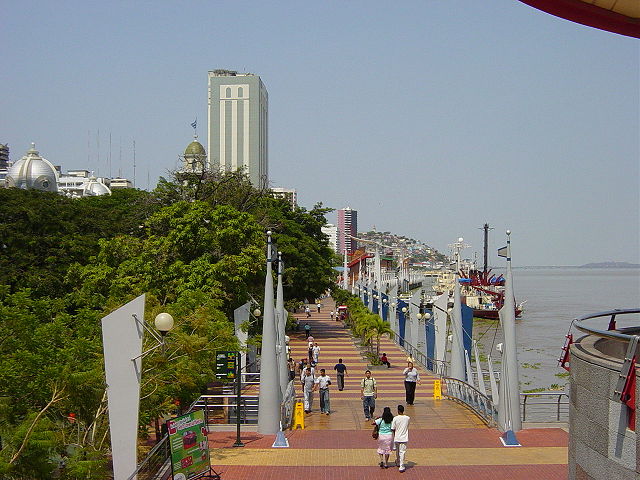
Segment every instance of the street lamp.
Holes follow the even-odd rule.
[[[174,328],[174,318],[168,313],[164,312],[159,314],[155,317],[154,324],[157,330],[157,332],[150,328],[144,320],[145,319],[140,320],[136,314],[132,314],[133,320],[153,337],[157,344],[151,348],[143,352],[130,360],[135,360],[139,358],[143,358],[156,349],[162,347],[163,353],[165,350],[165,338],[168,332]]]
[[[154,324],[156,328],[164,338],[169,331],[173,329],[174,325],[174,318],[168,313],[164,312],[159,314],[155,317]]]

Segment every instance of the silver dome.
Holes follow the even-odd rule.
[[[103,183],[99,181],[95,176],[91,176],[87,184],[85,184],[83,192],[83,196],[92,196],[107,195],[111,195],[111,190]]]
[[[6,187],[14,187],[24,189],[35,189],[54,192],[58,192],[58,174],[54,166],[47,160],[40,156],[33,142],[31,147],[23,157],[12,165],[8,171],[5,181]]]

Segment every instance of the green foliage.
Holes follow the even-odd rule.
[[[33,190],[0,189],[0,277],[0,284],[8,285],[15,291],[21,288],[30,288],[36,296],[62,297],[65,293],[63,281],[70,265],[76,262],[85,263],[97,252],[99,240],[123,233],[135,232],[141,220],[153,207],[147,203],[147,194],[132,190],[116,191],[113,196],[104,196],[73,200],[58,194]]]
[[[265,272],[265,230],[271,229],[285,263],[284,281],[287,306],[299,305],[303,298],[313,298],[332,286],[334,257],[321,230],[327,210],[319,204],[309,211],[272,197],[268,191],[253,188],[244,175],[203,173],[169,182],[163,179],[153,193],[130,190],[114,191],[113,195],[75,200],[46,192],[0,189],[0,320],[0,433],[4,447],[0,452],[0,478],[107,479],[109,443],[100,318],[142,293],[147,293],[146,321],[150,323],[158,312],[168,311],[176,321],[163,352],[160,348],[144,359],[141,389],[140,433],[143,437],[153,420],[175,410],[175,402],[189,406],[214,378],[214,351],[238,349],[231,312],[250,297],[261,298]]]

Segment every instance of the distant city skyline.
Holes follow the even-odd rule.
[[[640,262],[640,45],[637,40],[587,27],[549,15],[515,0],[408,1],[394,7],[382,2],[255,4],[244,10],[241,28],[237,24],[238,5],[166,2],[151,9],[146,4],[115,2],[108,4],[42,1],[5,3],[3,13],[10,20],[0,32],[0,50],[5,68],[0,76],[0,143],[9,145],[14,162],[36,141],[39,151],[55,165],[94,171],[97,176],[123,176],[134,180],[139,188],[154,188],[158,178],[181,166],[179,156],[192,138],[194,117],[203,143],[208,115],[208,72],[220,68],[257,74],[269,88],[268,177],[271,185],[297,189],[298,203],[310,209],[317,201],[336,209],[349,205],[358,211],[361,231],[376,227],[420,240],[443,252],[460,236],[481,251],[481,224],[491,224],[490,252],[504,245],[506,229],[511,229],[514,265],[576,265],[606,261]]]

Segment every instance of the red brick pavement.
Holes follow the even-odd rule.
[[[333,377],[333,366],[340,356],[349,369],[344,391],[331,390],[332,407],[337,410],[335,415],[326,417],[314,412],[305,419],[312,425],[306,429],[285,432],[291,446],[286,451],[291,464],[287,465],[264,459],[273,458],[283,449],[270,449],[275,437],[244,431],[241,436],[245,445],[243,454],[232,446],[236,439],[235,432],[217,432],[209,434],[213,468],[222,474],[222,480],[282,480],[314,480],[387,479],[392,476],[416,479],[449,479],[506,480],[567,479],[567,461],[554,463],[527,456],[527,447],[532,447],[530,456],[548,447],[555,452],[546,458],[563,458],[558,453],[569,444],[567,433],[559,429],[531,429],[518,432],[518,439],[523,446],[523,462],[505,461],[506,465],[495,464],[503,452],[515,449],[502,447],[498,430],[465,423],[463,408],[445,400],[434,402],[432,398],[432,377],[423,375],[423,384],[418,386],[416,404],[410,414],[420,428],[411,428],[407,471],[401,475],[396,468],[382,469],[377,466],[378,458],[368,422],[363,422],[359,410],[359,381],[367,364],[356,347],[348,330],[329,318],[330,300],[324,299],[325,306],[320,314],[312,308],[312,317],[308,320],[315,340],[321,347],[319,367],[326,368]],[[403,401],[402,371],[407,354],[387,338],[380,345],[392,362],[393,368],[373,371],[385,399],[379,403],[394,405]],[[305,336],[302,332],[290,334],[293,359],[298,361],[307,354]],[[477,460],[479,451],[488,453],[473,465],[452,464],[446,455],[455,452],[461,463],[470,463],[459,455],[463,450]],[[352,420],[345,410],[349,404],[353,406],[356,418]],[[451,428],[421,428],[437,422]],[[301,455],[315,459],[304,466],[306,461],[294,461]],[[239,452],[241,460],[246,455],[248,465],[233,459]],[[333,455],[346,456],[352,460],[345,463]],[[302,327],[307,320],[303,313],[298,315]],[[442,448],[442,456],[436,452]]]

